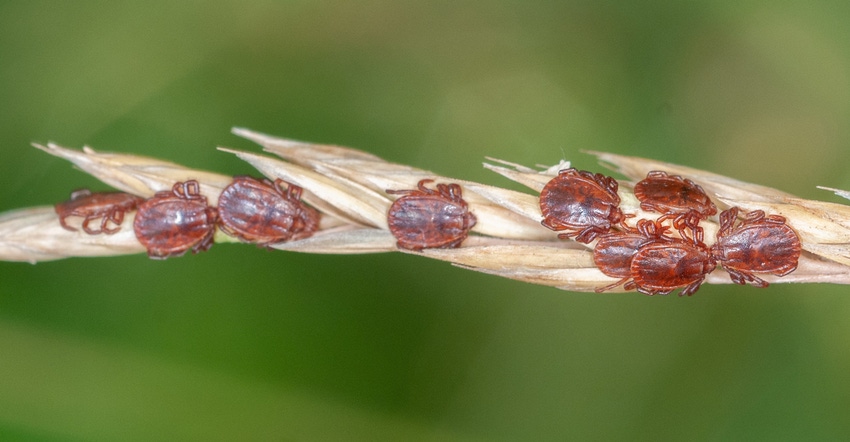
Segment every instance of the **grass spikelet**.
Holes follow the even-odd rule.
[[[278,250],[328,254],[352,254],[400,251],[449,262],[458,267],[521,281],[575,291],[587,292],[615,282],[594,266],[592,246],[557,239],[557,233],[542,226],[538,194],[548,181],[571,163],[563,161],[551,166],[529,167],[489,157],[484,167],[531,189],[528,193],[442,176],[415,167],[388,162],[372,154],[349,148],[290,140],[235,127],[233,133],[256,142],[276,157],[224,148],[218,148],[247,162],[271,180],[280,179],[303,188],[303,199],[324,214],[319,229],[312,237],[270,246]],[[643,212],[633,192],[633,182],[644,178],[650,170],[661,170],[691,179],[700,184],[721,207],[738,206],[747,211],[760,210],[786,217],[789,225],[799,233],[804,251],[796,271],[784,277],[760,276],[771,283],[790,282],[850,283],[850,206],[800,199],[778,190],[687,167],[645,159],[591,151],[603,163],[633,180],[619,182],[620,209],[638,218],[655,218],[659,214]],[[478,220],[471,235],[460,247],[452,249],[399,250],[387,227],[387,212],[396,196],[386,191],[414,189],[422,178],[462,185],[463,197]],[[113,235],[94,235],[62,229],[53,207],[35,207],[0,214],[0,260],[33,262],[77,256],[110,256],[144,252],[131,227],[135,213],[127,213],[121,230]],[[86,146],[81,152],[52,144],[34,146],[50,154],[69,160],[77,167],[119,190],[146,197],[171,188],[175,182],[195,179],[201,183],[201,192],[215,205],[221,191],[233,178],[143,156],[97,152]],[[700,224],[705,230],[706,245],[713,243],[719,225],[711,219]],[[720,267],[708,276],[707,283],[728,284],[732,280]],[[220,231],[216,233],[216,242],[239,242]],[[849,192],[826,188],[847,199]],[[611,291],[622,292],[622,286]]]
[[[226,185],[231,181],[231,177],[211,172],[193,169],[174,163],[148,157],[126,154],[100,153],[87,146],[81,151],[66,148],[50,142],[46,146],[34,143],[33,146],[47,153],[68,160],[80,169],[118,190],[148,198],[158,191],[170,190],[175,182],[195,179],[201,183],[201,193],[208,198],[213,205],[217,203],[218,196]]]
[[[124,229],[113,235],[89,235],[80,230],[73,232],[65,229],[59,224],[57,216],[52,206],[43,206],[10,211],[0,214],[0,259],[6,261],[21,261],[33,263],[73,257],[114,256],[146,252],[144,248],[137,240],[132,229]],[[124,222],[132,223],[132,217]]]

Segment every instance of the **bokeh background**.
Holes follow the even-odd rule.
[[[850,293],[846,286],[778,285],[768,288],[705,286],[692,298],[570,293],[473,273],[411,255],[317,256],[265,251],[249,245],[222,244],[203,254],[157,262],[138,256],[65,260],[38,264],[0,263],[0,440],[116,441],[129,440],[837,440],[850,438]],[[602,170],[582,148],[640,155],[706,169],[811,198],[841,201],[815,185],[850,189],[850,3],[842,1],[597,2],[593,1],[257,1],[185,2],[0,2],[0,211],[61,201],[76,187],[107,188],[63,161],[28,147],[33,141],[148,155],[227,174],[252,173],[252,168],[213,148],[220,145],[259,151],[259,147],[228,133],[233,125],[297,139],[356,147],[394,161],[461,178],[510,187],[511,183],[479,166],[486,155],[526,164],[553,164],[564,157],[580,168]]]

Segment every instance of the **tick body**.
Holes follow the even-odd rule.
[[[634,287],[640,292],[648,295],[667,294],[678,288],[682,288],[679,296],[691,295],[697,291],[707,275],[716,268],[716,262],[708,248],[702,245],[679,239],[673,239],[663,242],[654,242],[641,248],[634,256],[631,263],[631,276],[634,280],[624,286],[628,289]]]
[[[768,282],[754,275],[754,273],[761,273],[785,276],[796,269],[801,252],[801,243],[797,234],[786,223],[785,218],[777,215],[765,215],[764,211],[758,210],[747,213],[742,221],[738,222],[739,207],[733,207],[722,212],[720,216],[720,228],[717,234],[717,241],[712,247],[712,253],[719,263],[730,275],[733,282],[743,285],[749,283],[757,287],[768,287]]]
[[[124,192],[109,192],[93,193],[87,189],[76,190],[71,195],[70,200],[56,205],[55,210],[58,215],[61,226],[66,229],[72,231],[78,230],[66,224],[66,218],[73,216],[84,218],[81,225],[83,231],[93,236],[101,233],[113,234],[119,231],[126,212],[134,210],[144,199]],[[90,228],[89,222],[99,220],[99,228]]]
[[[565,232],[558,235],[561,239],[575,237],[576,242],[591,243],[597,236],[607,233],[612,226],[622,222],[625,217],[619,207],[620,199],[617,193],[618,187],[617,181],[601,174],[569,168],[561,170],[558,175],[547,183],[541,192],[539,202],[543,217],[542,224],[552,230]]]
[[[184,182],[177,182],[170,191],[158,192],[151,198],[140,204],[134,222],[135,235],[146,248],[149,256],[154,259],[163,259],[174,256],[180,256],[190,249],[195,253],[207,250],[212,246],[217,216],[217,210],[207,204],[207,198],[201,195],[199,184],[195,179]]]
[[[683,214],[693,210],[702,220],[717,214],[717,208],[705,192],[702,187],[690,180],[676,175],[670,175],[663,171],[650,171],[645,179],[637,183],[634,188],[634,194],[640,202],[640,206],[643,210],[666,214]]]
[[[468,235],[469,230],[476,224],[477,219],[468,209],[467,203],[463,200],[461,187],[456,184],[437,184],[435,189],[430,189],[424,186],[434,180],[426,179],[419,181],[416,190],[387,190],[387,193],[403,195],[393,202],[388,212],[388,223],[390,231],[397,240],[397,247],[417,251],[427,248],[451,248],[458,247]]]
[[[320,216],[316,210],[303,204],[301,200],[301,188],[278,179],[273,183],[268,180],[260,180],[246,176],[239,176],[221,192],[218,202],[219,225],[224,232],[245,241],[264,246],[280,242],[308,238],[318,229]]]

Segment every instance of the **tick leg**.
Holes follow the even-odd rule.
[[[740,273],[744,281],[740,284],[745,284],[748,282],[755,287],[761,288],[765,288],[769,286],[768,282],[758,277],[751,273],[740,272]]]
[[[778,215],[772,215],[765,216],[764,221],[767,222],[774,224],[786,224],[786,218],[782,216]]]
[[[109,216],[104,216],[101,225],[101,229],[104,233],[108,234],[112,234],[116,233],[120,230],[120,226],[123,221],[124,215],[124,211],[120,209],[115,209],[107,215]],[[109,228],[107,224],[111,221],[117,227]]]
[[[198,181],[194,180],[190,180],[185,182],[183,187],[184,191],[184,195],[188,197],[196,197],[200,195],[200,186]]]
[[[720,228],[718,234],[719,237],[728,234],[732,229],[734,224],[737,219],[739,208],[735,206],[723,211],[720,215]]]
[[[65,222],[66,217],[64,216],[60,216],[59,219],[60,224],[64,229],[75,232],[77,229],[73,227],[72,227]]]
[[[432,194],[435,192],[434,191],[425,187],[426,183],[430,183],[435,181],[432,179],[423,179],[419,181],[417,186],[419,190],[426,193],[427,194]]]
[[[682,296],[690,296],[694,294],[699,288],[703,282],[703,278],[699,280],[694,282],[685,287],[679,294],[680,298]]]
[[[618,222],[619,225],[624,231],[633,233],[637,233],[638,229],[634,227],[629,226],[625,221],[630,218],[636,217],[636,214],[628,214],[624,213],[622,219]]]
[[[300,200],[302,193],[302,188],[298,186],[292,184],[288,184],[286,191],[284,192],[280,184],[285,182],[281,179],[277,179],[274,184],[275,189],[282,195],[286,195],[286,199]]]
[[[666,230],[670,230],[667,226],[663,226],[659,220],[653,221],[645,219],[639,219],[633,231],[649,238],[661,238]]]
[[[765,218],[765,214],[764,211],[760,210],[755,210],[746,214],[745,219],[745,223],[753,223],[761,220]]]
[[[88,226],[89,222],[93,220],[98,218],[98,216],[90,215],[85,218],[82,224],[82,227],[84,231],[88,234],[92,235],[96,235],[102,233],[102,231],[100,230],[94,230],[89,228]]]
[[[567,240],[573,238],[575,235],[576,237],[577,232],[569,232],[565,233],[562,233],[558,234],[558,238],[563,240]]]
[[[564,230],[567,228],[561,224],[558,223],[556,224],[557,221],[552,218],[546,218],[541,221],[541,224],[549,229],[555,231]]]
[[[769,286],[768,282],[754,275],[751,275],[750,281],[753,286],[760,288],[765,288]]]
[[[649,201],[644,201],[640,203],[640,207],[643,211],[652,212],[656,212],[660,213],[664,211],[660,209],[659,209],[657,205]]]
[[[416,190],[403,190],[385,189],[386,194],[401,195],[405,195],[417,192]]]
[[[462,191],[459,185],[453,183],[448,186],[448,193],[447,197],[451,200],[455,202],[462,201]]]
[[[736,270],[731,270],[724,267],[724,269],[728,272],[733,283],[741,285],[746,285],[746,279],[742,273]]]
[[[660,295],[668,295],[674,289],[662,290],[652,290],[652,289],[639,286],[636,286],[638,292],[649,296]]]
[[[607,232],[610,229],[603,229],[596,226],[592,226],[586,228],[579,232],[575,239],[578,242],[587,244],[593,241],[598,236]]]
[[[209,250],[212,246],[214,241],[214,229],[211,229],[205,237],[197,244],[192,248],[192,253],[197,253]]]
[[[621,285],[626,283],[630,278],[630,276],[621,279],[617,281],[616,282],[603,287],[600,287],[593,290],[597,293],[601,293],[615,288]]]

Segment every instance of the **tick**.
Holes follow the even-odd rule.
[[[68,217],[75,216],[84,218],[81,225],[83,231],[93,236],[101,233],[113,234],[119,231],[126,212],[134,210],[142,202],[143,198],[123,192],[105,192],[93,193],[87,189],[80,189],[72,193],[69,200],[55,205],[55,210],[58,215],[61,226],[70,231],[78,230],[65,222]],[[95,229],[89,227],[89,223],[99,220],[99,228]],[[115,226],[110,228],[110,223]]]
[[[435,189],[430,189],[424,186],[434,180],[424,179],[418,182],[417,189],[407,190],[386,190],[388,194],[403,195],[393,202],[388,212],[388,223],[390,231],[397,240],[397,247],[417,251],[427,248],[456,248],[467,238],[469,230],[476,224],[477,219],[468,209],[467,203],[463,200],[461,187],[457,184],[437,184]]]
[[[212,246],[217,216],[217,210],[207,204],[207,198],[200,194],[200,186],[196,180],[175,183],[171,191],[161,191],[139,205],[134,224],[135,235],[146,248],[149,256],[154,259],[163,259],[174,256],[180,256],[190,249],[195,253],[207,250]]]
[[[660,220],[651,221],[643,219],[638,221],[636,228],[626,232],[614,233],[601,237],[594,248],[594,261],[602,272],[609,276],[620,279],[615,283],[596,289],[597,293],[608,290],[623,284],[624,289],[637,291],[648,295],[667,294],[681,287],[680,296],[691,295],[697,291],[707,275],[716,268],[716,262],[709,248],[704,244],[701,230],[696,230],[686,239],[675,238],[665,235],[666,226],[662,226]]]
[[[640,206],[643,210],[666,214],[683,214],[693,210],[702,220],[717,214],[717,208],[705,192],[701,186],[690,180],[677,175],[670,175],[663,171],[650,171],[645,179],[638,182],[634,188],[634,194],[640,202]]]
[[[749,283],[757,287],[767,287],[769,283],[754,275],[754,273],[772,274],[781,277],[789,274],[797,268],[802,247],[798,236],[791,227],[787,225],[784,217],[777,215],[766,215],[761,209],[746,213],[743,220],[738,222],[739,207],[733,207],[720,213],[720,228],[717,234],[717,240],[711,250],[715,258],[730,275],[733,282],[744,285]]]
[[[239,176],[222,191],[218,201],[219,225],[221,230],[244,241],[264,246],[280,242],[306,238],[312,235],[318,228],[320,216],[318,211],[305,205],[301,200],[302,188],[278,179],[273,183],[266,179],[260,180],[247,176]]]
[[[696,292],[708,274],[716,268],[716,262],[709,249],[703,244],[675,238],[670,238],[663,241],[655,241],[640,248],[631,260],[631,281],[625,284],[626,289],[635,288],[639,292],[649,295],[662,294],[668,294],[678,288],[682,288],[678,296],[689,296]]]
[[[607,233],[612,226],[622,222],[626,218],[619,207],[620,199],[617,193],[618,185],[616,180],[601,174],[569,168],[560,170],[558,175],[547,183],[541,192],[539,200],[540,208],[544,218],[542,224],[553,231],[566,231],[557,236],[562,239],[574,237],[577,242],[590,243],[598,236]]]

